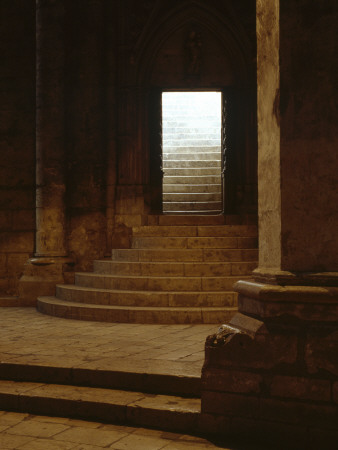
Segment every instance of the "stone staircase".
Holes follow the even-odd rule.
[[[114,322],[180,324],[214,323],[218,324],[229,320],[237,310],[237,295],[232,289],[235,282],[248,277],[257,264],[257,229],[255,225],[241,224],[238,217],[237,224],[227,225],[225,216],[184,216],[164,215],[158,217],[159,224],[132,228],[131,248],[112,250],[112,259],[95,261],[93,273],[75,273],[75,285],[57,285],[55,297],[42,297],[38,299],[37,307],[40,312],[64,318]]]
[[[178,92],[162,98],[163,106],[163,167],[164,171],[163,184],[163,211],[173,213],[183,212],[188,213],[207,213],[214,214],[222,211],[221,148],[221,118],[219,98],[212,93]]]

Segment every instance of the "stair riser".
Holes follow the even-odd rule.
[[[201,158],[200,152],[186,152],[182,150],[183,151],[177,152],[163,152],[163,159],[164,161],[181,160],[200,160]],[[203,160],[221,161],[221,156],[220,151],[218,152],[214,152],[208,151],[210,152],[204,152],[203,155]]]
[[[159,227],[155,226],[133,227],[133,237],[153,237],[158,236],[167,237],[182,237],[180,236],[189,237],[231,237],[248,238],[248,237],[257,239],[257,227],[248,225],[208,226],[166,226],[164,225]]]
[[[221,151],[221,147],[222,146],[219,145],[215,146],[195,146],[191,147],[187,146],[184,147],[180,146],[166,146],[166,150],[165,154],[168,153],[188,153],[192,154],[201,153],[205,154],[208,153],[214,153],[220,156]],[[203,158],[202,154],[198,159],[202,159]]]
[[[231,292],[219,293],[202,293],[198,292],[190,293],[185,293],[147,292],[116,292],[84,290],[85,289],[77,290],[76,286],[67,287],[63,286],[57,286],[57,297],[65,301],[89,304],[120,306],[155,307],[237,307],[237,294]]]
[[[221,184],[221,175],[217,176],[208,175],[204,176],[200,175],[202,176],[165,176],[163,182],[164,184],[168,183],[169,184]]]
[[[163,212],[174,211],[188,212],[199,211],[217,211],[221,212],[222,208],[222,202],[218,201],[214,202],[215,201],[210,201],[206,202],[163,202]]]
[[[158,237],[133,237],[132,248],[139,249],[163,249],[167,248],[169,249],[173,248],[182,249],[218,249],[257,248],[257,239],[249,237],[195,237],[188,238],[182,237],[168,237],[164,238]]]
[[[149,373],[145,376],[144,372],[130,371],[126,372],[113,370],[105,370],[85,369],[74,367],[72,363],[69,367],[59,367],[28,364],[12,363],[0,363],[0,367],[1,379],[16,381],[59,384],[66,385],[113,389],[123,389],[133,391],[140,391],[148,393],[172,395],[200,396],[201,382],[200,377],[186,376],[178,376],[167,374],[159,374]]]
[[[161,277],[122,277],[104,276],[84,274],[75,274],[75,284],[78,286],[102,289],[136,290],[161,291],[228,291],[232,290],[233,286],[240,278],[234,277]]]
[[[175,309],[161,311],[137,310],[124,309],[114,310],[107,310],[103,308],[97,309],[81,305],[77,306],[69,306],[45,303],[38,300],[37,308],[40,312],[54,316],[77,320],[100,321],[104,322],[127,323],[158,324],[217,324],[229,321],[236,312],[237,308],[231,308],[225,310],[214,308],[207,311],[200,310],[196,311],[189,309],[180,308],[179,310]]]
[[[191,167],[185,168],[175,167],[177,168],[165,168],[164,171],[164,177],[171,176],[217,176],[221,174],[220,168],[209,168],[195,168]]]
[[[94,261],[94,272],[99,274],[116,275],[157,276],[186,276],[190,277],[213,276],[246,275],[250,275],[252,271],[256,268],[256,263],[250,263],[246,262],[240,263],[206,263],[202,264],[186,263],[153,263],[125,262],[101,261]]]
[[[222,185],[220,184],[212,184],[204,185],[198,184],[200,185],[188,184],[177,185],[175,184],[163,184],[163,193],[205,193],[222,192]]]
[[[165,262],[237,262],[245,261],[250,262],[257,261],[258,257],[258,253],[257,249],[250,249],[244,250],[238,249],[224,250],[216,249],[191,249],[186,250],[172,249],[163,250],[157,249],[140,250],[134,249],[118,249],[112,251],[112,260],[117,261],[152,262],[160,261]]]
[[[175,411],[171,410],[168,405],[168,410],[158,410],[150,408],[143,408],[137,405],[119,405],[106,403],[98,401],[74,400],[67,398],[64,399],[41,395],[17,394],[12,394],[0,393],[0,401],[2,408],[7,411],[13,411],[40,415],[66,417],[84,420],[91,420],[108,423],[135,426],[144,426],[157,428],[170,431],[198,431],[199,413]]]
[[[221,166],[221,162],[219,161],[205,160],[187,160],[185,161],[179,160],[177,161],[164,161],[163,164],[163,168],[166,170],[171,168],[176,169],[176,168],[197,169],[214,168],[220,170]]]
[[[207,193],[163,193],[163,202],[171,202],[175,203],[179,202],[192,203],[208,202],[208,204],[215,204],[212,202],[221,202],[222,198],[221,192]]]

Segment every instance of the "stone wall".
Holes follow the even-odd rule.
[[[153,184],[152,165],[160,171],[161,142],[156,141],[156,156],[151,149],[152,134],[157,134],[160,123],[159,109],[152,118],[152,95],[160,89],[193,89],[236,88],[243,107],[238,123],[245,123],[245,130],[240,129],[234,162],[234,192],[238,192],[238,213],[252,213],[255,209],[256,176],[255,57],[255,30],[254,1],[247,0],[240,5],[234,0],[225,4],[214,0],[210,2],[181,1],[91,0],[38,0],[3,0],[1,5],[2,35],[1,43],[4,62],[1,68],[1,85],[4,99],[0,107],[3,111],[1,142],[1,189],[0,256],[1,260],[0,287],[2,293],[17,294],[16,286],[25,261],[32,256],[45,257],[49,247],[42,251],[48,236],[48,227],[54,229],[50,240],[63,240],[62,253],[73,260],[75,270],[89,270],[93,260],[108,255],[112,247],[129,246],[128,226],[144,224],[146,215],[153,211],[152,193],[161,190],[161,175]],[[196,73],[187,72],[186,44],[190,31],[201,33],[203,62]],[[41,18],[36,30],[36,4]],[[42,182],[35,193],[36,176]],[[36,56],[36,47],[46,54]],[[35,162],[35,150],[38,154],[38,171]],[[35,73],[36,60],[38,64],[38,78]],[[54,9],[62,19],[56,20]],[[52,211],[57,202],[58,213]],[[52,257],[61,255],[54,251]]]
[[[0,296],[16,294],[18,281],[25,262],[32,254],[34,250],[35,210],[35,0],[3,0],[0,4],[0,26],[1,30],[0,47],[1,58],[0,71],[1,94],[0,107],[0,283]]]

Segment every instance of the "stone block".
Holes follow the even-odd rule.
[[[305,378],[303,377],[277,376],[273,378],[270,390],[271,395],[274,396],[286,398],[294,398],[298,399],[329,402],[331,398],[331,386],[330,381],[326,380]]]
[[[202,393],[202,413],[205,413],[219,415],[253,418],[257,417],[259,409],[259,399],[258,397],[236,394],[203,390]]]
[[[12,216],[13,212],[8,210],[2,210],[0,216],[0,231],[10,231],[12,227]]]
[[[226,416],[214,414],[202,413],[201,412],[199,420],[199,428],[202,432],[207,433],[220,434],[224,435],[229,433],[231,429],[230,423],[231,425],[231,418]]]
[[[260,401],[259,410],[257,413],[260,419],[310,427],[315,426],[319,428],[330,429],[336,429],[338,421],[338,407],[335,405],[325,405],[321,403],[299,401],[295,400],[285,400],[273,398],[261,398]]]
[[[338,331],[331,332],[327,332],[324,334],[308,335],[305,345],[305,362],[309,373],[316,373],[324,370],[336,376],[338,375]]]
[[[246,394],[255,393],[259,393],[261,389],[262,376],[258,374],[241,371],[237,371],[213,368],[204,368],[202,372],[202,388],[208,390],[233,393],[241,393]]]
[[[297,346],[298,340],[296,335],[276,334],[271,334],[267,332],[263,326],[257,329],[257,323],[262,323],[255,319],[248,317],[243,322],[245,332],[237,327],[225,325],[223,329],[220,333],[208,337],[206,343],[206,351],[205,367],[233,368],[235,367],[261,369],[269,370],[284,363],[289,364],[295,364],[297,359]],[[232,320],[238,321],[237,314]]]
[[[0,276],[5,276],[7,273],[7,254],[5,253],[0,253]]]
[[[8,257],[8,271],[14,274],[18,274],[22,273],[25,264],[29,258],[29,253],[19,253],[15,254],[9,254]]]
[[[332,393],[333,401],[336,403],[338,403],[338,381],[334,383],[333,382]]]
[[[13,211],[13,230],[19,231],[30,230],[34,230],[35,228],[35,210],[33,209],[29,209],[31,210],[27,210]]]
[[[19,232],[5,232],[1,234],[0,239],[0,250],[3,252],[25,252],[32,253],[34,249],[34,231],[21,231]]]

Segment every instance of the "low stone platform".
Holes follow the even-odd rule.
[[[204,344],[206,336],[215,331],[215,326],[201,325],[152,325],[118,324],[66,320],[43,315],[30,308],[2,308],[0,316],[0,405],[5,410],[27,413],[62,416],[106,422],[152,427],[174,431],[195,432],[199,431],[200,401],[200,377],[204,356]]]

